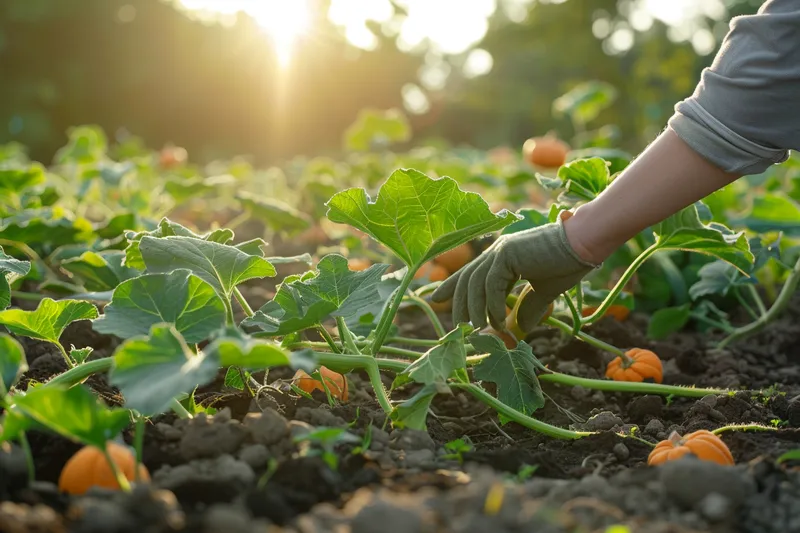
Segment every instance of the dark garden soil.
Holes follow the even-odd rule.
[[[776,466],[774,460],[786,451],[800,448],[800,298],[789,313],[759,336],[723,352],[705,348],[708,336],[685,331],[659,343],[645,339],[646,319],[635,315],[625,324],[606,319],[591,329],[593,334],[620,347],[653,348],[665,362],[665,383],[729,388],[743,392],[693,399],[610,393],[543,383],[548,404],[534,416],[555,425],[600,432],[578,441],[556,441],[516,425],[499,425],[496,414],[468,395],[459,393],[435,399],[428,433],[390,428],[372,395],[366,376],[351,374],[351,401],[331,408],[323,395],[308,400],[286,392],[279,380],[292,377],[289,369],[273,369],[268,380],[275,385],[257,399],[223,386],[223,378],[198,392],[197,399],[218,409],[216,416],[199,415],[189,422],[165,415],[148,423],[143,455],[154,482],[128,495],[98,491],[77,499],[59,495],[55,485],[61,468],[78,446],[52,435],[31,434],[38,483],[26,487],[24,460],[16,447],[0,452],[0,532],[257,532],[405,533],[604,532],[611,525],[627,525],[631,532],[728,532],[781,533],[800,532],[800,461]],[[751,422],[781,427],[775,432],[727,432],[722,435],[739,464],[729,468],[688,458],[655,469],[645,465],[650,446],[619,434],[631,434],[654,443],[677,431],[681,433]],[[608,357],[589,346],[548,330],[530,340],[536,355],[553,370],[600,379]],[[333,471],[323,459],[318,446],[294,440],[320,427],[350,427],[351,432],[362,437],[371,425],[368,449],[358,452],[359,442],[336,445],[337,468]],[[31,368],[21,384],[44,380],[64,370],[59,354],[45,345],[23,339]],[[118,341],[95,334],[86,322],[73,325],[62,339],[63,345],[94,346],[93,358],[111,355]],[[421,315],[406,311],[400,331],[410,336],[432,337]],[[101,375],[88,382],[110,404],[122,401]],[[473,446],[459,458],[444,449],[445,443],[462,438]],[[414,393],[414,385],[393,392],[393,399],[402,399]],[[766,397],[741,390],[770,388]],[[390,387],[393,376],[385,375],[385,384]]]

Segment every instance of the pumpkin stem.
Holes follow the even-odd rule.
[[[108,451],[107,445],[102,448],[102,452],[111,470],[114,475],[121,490],[125,492],[130,492],[131,488],[130,484],[128,480],[123,474],[118,467],[118,466],[112,458]]]
[[[679,446],[683,445],[683,438],[677,431],[673,431],[670,435],[667,440],[673,444],[673,446]]]

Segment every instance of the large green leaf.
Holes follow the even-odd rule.
[[[245,209],[251,212],[252,216],[265,222],[269,229],[291,233],[295,233],[309,228],[314,223],[310,217],[285,203],[274,199],[260,196],[245,191],[241,191],[236,194],[236,198],[240,201]]]
[[[121,251],[114,251],[98,252],[88,251],[75,258],[69,259],[61,263],[60,267],[78,277],[80,281],[87,290],[100,292],[114,289],[122,282],[140,275],[139,270],[123,265],[125,258],[125,253]]]
[[[793,236],[800,235],[800,204],[782,192],[774,192],[766,194],[759,195],[754,198],[751,210],[744,218],[736,220],[736,223],[744,225],[753,231],[762,233],[774,231],[780,231]]]
[[[434,257],[483,234],[499,230],[521,218],[505,210],[495,214],[490,211],[487,204],[479,194],[462,191],[452,178],[432,179],[420,172],[412,169],[401,169],[394,172],[382,186],[375,201],[371,201],[365,190],[359,188],[349,189],[335,195],[328,202],[328,218],[333,222],[349,224],[373,237],[391,250],[411,268],[416,268]]]
[[[403,373],[415,381],[426,385],[438,382],[444,382],[451,377],[456,370],[466,368],[466,349],[464,339],[465,332],[472,330],[467,325],[453,330],[440,340],[438,345],[427,351],[423,356],[412,363]]]
[[[449,388],[441,383],[433,383],[424,386],[415,394],[410,398],[397,405],[391,413],[391,417],[396,426],[406,428],[414,429],[422,431],[427,431],[427,415],[434,397],[441,392],[449,392]]]
[[[233,246],[189,237],[170,237],[158,238],[147,236],[140,239],[139,248],[148,272],[157,273],[170,272],[177,269],[188,269],[215,288],[226,301],[230,300],[234,288],[239,284],[251,279],[275,276],[276,271],[272,264],[264,258],[246,253]]]
[[[750,251],[748,242],[743,232],[735,233],[723,225],[712,223],[707,225],[700,221],[696,205],[691,205],[652,228],[661,248],[675,249],[703,253],[717,258],[726,261],[745,273],[749,271],[753,264],[754,257]]]
[[[476,379],[488,381],[495,383],[497,387],[497,396],[499,400],[516,410],[526,414],[530,414],[544,405],[544,397],[535,372],[536,368],[543,368],[532,352],[531,348],[526,342],[520,342],[516,348],[508,349],[500,339],[493,335],[473,334],[468,338],[478,354],[488,354],[487,358],[474,368],[474,375]]]
[[[35,311],[26,311],[18,309],[8,309],[0,312],[0,324],[4,325],[12,333],[57,344],[61,335],[68,325],[75,321],[98,318],[97,308],[92,304],[84,301],[72,300],[62,300],[56,301],[49,298],[44,298]]]
[[[43,184],[45,180],[44,168],[38,164],[33,164],[26,168],[6,169],[0,169],[0,198],[9,193],[20,194],[27,189]]]
[[[170,273],[148,274],[123,282],[114,291],[110,305],[106,306],[103,316],[94,321],[93,328],[100,333],[112,334],[124,339],[142,335],[147,335],[155,324],[166,323],[173,325],[189,343],[198,343],[207,339],[224,325],[226,318],[226,308],[214,288],[209,284],[185,269],[179,269]]]
[[[7,395],[11,388],[16,382],[19,376],[28,369],[24,351],[21,345],[12,337],[6,334],[0,333],[0,399]]]
[[[182,393],[189,393],[195,388],[209,383],[217,374],[219,366],[214,358],[194,354],[189,348],[181,335],[169,324],[157,324],[151,330],[149,336],[132,338],[124,342],[115,352],[113,368],[110,373],[110,382],[119,388],[125,398],[127,406],[146,415],[157,415],[168,409],[173,398]]]
[[[30,262],[18,260],[4,253],[2,246],[0,246],[0,310],[7,308],[10,304],[10,285],[16,278],[27,275],[31,267]]]
[[[171,221],[167,218],[163,218],[156,229],[150,231],[136,232],[130,231],[125,234],[129,244],[125,251],[126,255],[125,265],[142,270],[146,268],[139,249],[139,245],[142,238],[147,236],[159,238],[165,237],[176,236],[191,237],[204,240],[216,242],[222,244],[228,244],[233,240],[234,234],[231,230],[225,229],[220,229],[204,234],[198,234],[182,225],[178,223]]]
[[[87,241],[92,238],[93,228],[90,222],[84,218],[78,217],[60,208],[47,208],[43,209],[29,209],[21,211],[12,216],[0,219],[0,234],[4,240],[24,243],[38,251],[45,245],[51,247]]]
[[[133,213],[121,213],[114,216],[102,225],[95,229],[95,234],[102,239],[114,239],[123,235],[128,231],[132,231],[140,226],[139,217]]]
[[[213,341],[204,351],[208,357],[213,358],[219,366],[233,366],[251,370],[260,370],[280,366],[289,366],[296,369],[301,368],[311,373],[315,368],[315,359],[311,351],[290,352],[278,345],[268,341],[253,338],[243,334],[236,328],[232,328]]]
[[[126,409],[110,409],[101,403],[96,395],[81,385],[65,388],[54,386],[42,386],[29,389],[25,395],[14,396],[14,407],[27,418],[47,429],[71,440],[103,449],[108,441],[115,438],[130,422],[130,412]]]
[[[610,183],[611,178],[607,162],[599,157],[587,159],[581,159],[569,162],[559,168],[558,177],[561,181],[561,187],[565,190],[559,197],[559,201],[571,203],[582,201],[589,201],[595,198],[607,188]]]
[[[324,257],[319,263],[315,272],[310,272],[300,276],[289,276],[280,286],[273,301],[269,302],[252,317],[245,320],[242,326],[255,327],[272,336],[279,336],[316,326],[329,316],[351,317],[371,306],[379,299],[378,286],[381,281],[381,277],[389,265],[383,264],[376,264],[361,272],[349,271],[347,258],[337,254],[331,254]]]
[[[660,340],[665,338],[672,333],[679,331],[688,323],[691,315],[691,304],[685,304],[681,306],[662,308],[655,312],[651,317],[648,326],[647,335],[649,339]]]
[[[606,82],[592,80],[578,84],[568,92],[553,101],[553,111],[556,116],[568,115],[574,122],[585,124],[595,119],[599,114],[616,100],[618,92],[614,86]]]

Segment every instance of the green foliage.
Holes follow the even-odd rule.
[[[313,223],[310,217],[285,203],[271,198],[266,198],[244,191],[239,191],[236,196],[244,208],[251,213],[254,218],[264,221],[269,229],[289,233],[295,233],[309,228]]]
[[[412,363],[404,373],[415,382],[428,385],[438,382],[444,382],[452,376],[455,371],[466,367],[466,349],[464,339],[466,334],[472,331],[468,325],[461,325],[442,338],[437,345],[429,350],[421,357]]]
[[[43,298],[35,311],[26,311],[18,309],[8,309],[0,312],[0,324],[4,325],[12,333],[52,343],[57,345],[60,337],[68,325],[75,321],[93,319],[98,317],[97,308],[89,302],[74,300],[62,300],[56,301],[49,298]]]
[[[652,339],[656,340],[660,340],[665,338],[672,333],[679,331],[688,323],[691,315],[691,308],[690,304],[685,304],[681,306],[660,309],[653,314],[648,325],[647,336]]]
[[[0,245],[0,311],[6,308],[10,305],[10,284],[19,277],[27,275],[30,270],[30,262],[18,260],[6,254]]]
[[[599,81],[590,81],[579,84],[568,92],[553,101],[553,111],[556,116],[565,115],[576,123],[585,124],[595,119],[601,112],[612,104],[617,97],[618,93],[615,87],[607,83]]]
[[[111,303],[105,307],[103,316],[94,321],[93,328],[100,333],[112,334],[124,339],[148,334],[152,326],[161,323],[168,323],[174,326],[189,343],[198,343],[207,339],[225,324],[226,309],[222,301],[212,286],[184,268],[165,274],[148,274],[123,282],[114,290]]]
[[[347,258],[337,254],[330,254],[321,259],[316,270],[302,275],[288,276],[280,286],[274,299],[261,308],[254,316],[245,320],[242,325],[246,327],[256,327],[267,336],[281,336],[317,326],[328,316],[337,316],[345,318],[355,316],[374,304],[379,297],[378,288],[382,275],[390,265],[376,264],[361,272],[349,271]]]
[[[365,151],[379,147],[387,147],[391,144],[406,142],[411,138],[411,128],[407,119],[399,110],[393,109],[385,111],[380,111],[373,109],[366,109],[359,112],[358,118],[346,131],[344,135],[344,143],[347,150],[358,151]]]
[[[497,386],[497,396],[500,401],[512,408],[524,414],[530,414],[544,405],[544,397],[536,375],[536,368],[544,369],[543,365],[537,360],[528,344],[521,341],[515,349],[508,349],[499,338],[493,335],[472,334],[469,338],[470,342],[478,353],[488,354],[487,358],[474,368],[474,374],[476,379],[494,382]]]
[[[348,224],[368,234],[395,253],[409,268],[416,269],[425,262],[440,254],[483,234],[498,230],[521,218],[505,210],[495,214],[490,211],[487,204],[477,193],[463,192],[451,178],[432,179],[418,171],[411,169],[396,170],[381,187],[376,200],[372,202],[363,189],[349,189],[333,196],[328,203],[328,217],[331,221]]]
[[[2,400],[16,383],[20,375],[28,369],[26,358],[22,346],[12,337],[6,334],[0,333],[0,400]]]
[[[125,265],[131,268],[135,268],[141,270],[145,270],[146,266],[141,254],[139,247],[142,238],[147,236],[159,238],[165,237],[176,236],[191,237],[224,244],[230,243],[234,236],[233,232],[226,229],[222,229],[209,232],[205,234],[198,234],[178,223],[172,221],[167,218],[163,218],[159,223],[156,229],[149,231],[136,232],[128,231],[126,235],[127,243]]]
[[[580,159],[564,164],[558,171],[558,177],[561,181],[559,187],[565,190],[559,198],[559,202],[568,203],[575,203],[581,201],[591,201],[607,188],[611,180],[609,169],[606,161],[598,157],[588,159]]]
[[[90,291],[105,291],[112,290],[124,281],[140,275],[139,270],[123,265],[126,253],[119,251],[96,252],[88,251],[75,258],[69,259],[61,263],[61,268],[75,275],[83,286]]]
[[[395,407],[391,414],[391,418],[395,425],[401,428],[408,428],[423,431],[427,431],[427,415],[434,397],[439,393],[450,391],[440,383],[433,383],[424,386],[410,398],[399,404]]]

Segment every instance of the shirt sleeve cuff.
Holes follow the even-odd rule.
[[[762,173],[773,164],[784,162],[789,156],[789,150],[768,148],[748,140],[731,130],[705,110],[698,102],[690,98],[679,103],[674,114],[667,125],[685,142],[694,150],[717,167],[729,173],[740,175],[750,175]]]

